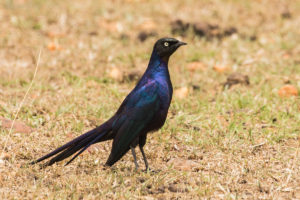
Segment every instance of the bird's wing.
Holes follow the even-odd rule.
[[[106,165],[112,165],[122,157],[129,149],[132,142],[138,137],[141,132],[145,127],[149,126],[155,114],[159,109],[158,85],[155,81],[149,81],[149,82],[134,92],[126,102],[118,119],[113,125],[113,131],[116,131],[117,133],[114,139],[111,153],[107,161]]]

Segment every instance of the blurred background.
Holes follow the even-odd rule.
[[[107,1],[85,0],[0,0],[0,140],[2,144],[0,164],[0,182],[2,197],[6,199],[23,197],[30,198],[58,198],[91,199],[95,198],[168,199],[176,198],[191,199],[197,197],[221,199],[258,198],[269,199],[274,198],[295,199],[300,198],[299,178],[300,106],[299,98],[300,80],[300,0],[184,0],[115,0]],[[145,70],[155,41],[165,36],[173,37],[188,43],[171,57],[169,67],[174,89],[174,96],[166,124],[163,129],[152,135],[151,142],[145,147],[152,167],[163,171],[154,175],[134,172],[130,156],[126,156],[116,167],[116,171],[101,169],[111,143],[95,145],[68,168],[64,168],[60,165],[45,171],[30,167],[21,168],[21,166],[101,123],[111,116]],[[21,108],[11,134],[9,128],[29,86],[31,88]],[[36,64],[41,49],[40,63]],[[35,68],[38,74],[34,77]]]

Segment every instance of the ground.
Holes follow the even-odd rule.
[[[0,199],[300,199],[300,126],[300,99],[297,93],[300,88],[300,39],[299,34],[300,0],[209,0],[205,1],[191,0],[184,1],[128,0],[101,1],[61,0],[8,0],[0,2],[0,143]],[[113,115],[124,98],[136,83],[135,74],[138,78],[146,68],[154,42],[163,36],[173,36],[189,44],[180,48],[170,59],[169,68],[175,92],[166,123],[163,128],[149,136],[145,149],[150,165],[154,172],[144,172],[141,153],[137,151],[141,170],[135,171],[132,155],[128,154],[111,168],[103,167],[110,151],[111,141],[95,145],[65,168],[63,162],[44,169],[37,165],[32,166],[28,163],[98,125]],[[227,77],[239,77],[237,81],[227,80]],[[9,130],[16,115],[14,129]]]

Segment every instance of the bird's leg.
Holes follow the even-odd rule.
[[[139,145],[139,147],[143,157],[146,169],[146,172],[149,168],[149,167],[147,159],[143,149],[143,146]]]
[[[137,162],[136,154],[135,151],[134,147],[130,146],[132,154],[134,158],[134,161],[135,165],[137,171],[139,167],[139,166]]]

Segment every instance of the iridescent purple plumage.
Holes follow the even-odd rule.
[[[143,148],[146,142],[147,134],[162,127],[165,122],[172,97],[173,90],[168,69],[168,65],[169,57],[182,45],[186,45],[184,43],[172,38],[162,38],[155,43],[148,67],[144,74],[135,87],[124,100],[114,116],[98,127],[78,137],[48,154],[33,162],[32,164],[36,163],[58,154],[44,165],[47,166],[64,159],[78,152],[67,164],[71,162],[80,154],[90,146],[95,143],[108,140],[113,139],[112,149],[108,159],[106,165],[111,166],[116,162],[131,149],[136,167],[138,168],[135,151],[134,149],[138,144],[142,154],[147,170],[148,168],[148,163]]]

